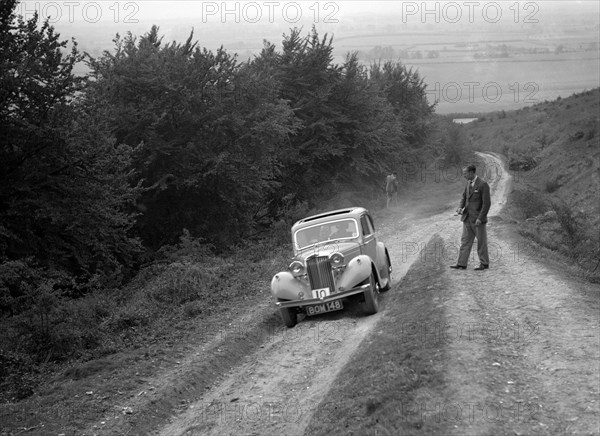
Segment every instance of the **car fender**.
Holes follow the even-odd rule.
[[[376,267],[379,277],[387,275],[386,266],[386,261],[387,257],[384,243],[377,241],[377,254]]]
[[[271,293],[273,297],[285,300],[296,300],[300,298],[298,293],[303,292],[305,296],[310,297],[310,290],[308,285],[297,279],[288,271],[283,271],[274,276],[271,282]]]
[[[337,285],[338,289],[347,290],[353,288],[367,279],[368,279],[372,271],[372,262],[369,256],[365,255],[359,255],[349,261],[342,275],[338,278]]]

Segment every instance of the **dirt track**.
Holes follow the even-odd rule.
[[[416,401],[430,413],[430,419],[447,419],[454,434],[598,434],[598,309],[586,304],[586,291],[598,292],[597,286],[578,282],[538,263],[533,255],[523,251],[501,224],[498,215],[510,189],[510,180],[496,155],[482,155],[489,173],[484,175],[492,186],[492,206],[489,225],[491,269],[483,272],[473,271],[474,260],[467,271],[445,271],[451,284],[439,297],[444,309],[445,319],[437,321],[437,340],[443,335],[443,346],[447,348],[445,383],[436,390],[417,393]],[[217,380],[204,395],[154,434],[169,435],[302,435],[310,421],[321,413],[319,408],[336,377],[352,355],[394,308],[386,304],[386,294],[403,292],[398,283],[415,262],[423,262],[423,249],[434,235],[444,242],[434,254],[449,265],[455,261],[462,225],[449,207],[445,212],[423,219],[416,216],[392,215],[378,223],[380,237],[388,246],[394,267],[392,290],[382,296],[382,309],[374,316],[364,316],[360,304],[348,305],[344,311],[313,318],[303,318],[294,329],[276,328],[269,331],[261,347],[240,360],[222,380]],[[424,332],[420,340],[431,339],[431,319]],[[182,359],[179,371],[184,372],[187,360]],[[243,330],[244,322],[241,318],[235,328]],[[245,316],[249,320],[254,314],[250,308]],[[427,277],[423,277],[423,286],[427,286]],[[398,433],[389,428],[389,435]]]

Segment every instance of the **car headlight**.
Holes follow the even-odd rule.
[[[331,265],[335,268],[341,267],[344,266],[344,262],[345,258],[344,258],[343,254],[339,253],[340,252],[336,252],[330,255],[330,259]]]
[[[296,277],[301,276],[305,274],[305,266],[302,262],[298,261],[294,261],[289,265],[289,269],[294,277]]]

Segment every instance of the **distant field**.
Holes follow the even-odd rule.
[[[545,59],[535,58],[529,60],[521,58],[464,62],[423,62],[407,61],[405,64],[416,67],[427,84],[430,91],[429,97],[432,102],[437,98],[438,102],[437,113],[468,112],[481,112],[516,109],[548,100],[553,100],[560,96],[564,98],[575,93],[595,88],[600,86],[600,56],[596,53],[584,53],[569,53],[555,56],[551,55]]]
[[[397,56],[391,60],[399,60],[406,65],[417,69],[428,85],[430,102],[438,101],[437,113],[455,113],[484,112],[515,109],[579,92],[600,87],[600,57],[597,28],[559,29],[552,33],[528,33],[514,29],[495,32],[479,32],[475,28],[471,33],[453,32],[376,32],[351,35],[335,39],[335,63],[343,63],[346,52],[358,51],[365,65],[371,63],[376,47],[392,49]],[[435,57],[428,59],[428,54],[435,50]],[[501,50],[505,50],[505,57],[497,56]]]

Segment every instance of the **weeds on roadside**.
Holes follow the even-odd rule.
[[[273,242],[264,240],[241,244],[229,256],[216,256],[211,253],[211,247],[184,230],[178,244],[163,248],[152,263],[146,265],[128,285],[120,289],[101,289],[77,299],[64,299],[52,283],[41,283],[27,291],[36,293],[36,304],[21,313],[4,316],[0,321],[3,334],[0,340],[0,401],[13,401],[22,399],[32,394],[38,385],[44,381],[48,369],[56,362],[84,362],[129,348],[143,346],[149,337],[170,335],[172,326],[195,319],[200,321],[232,299],[244,299],[261,293],[268,299],[269,278],[289,262],[290,251]],[[4,284],[11,287],[10,276],[20,276],[20,265],[14,265],[14,272],[4,271]]]

